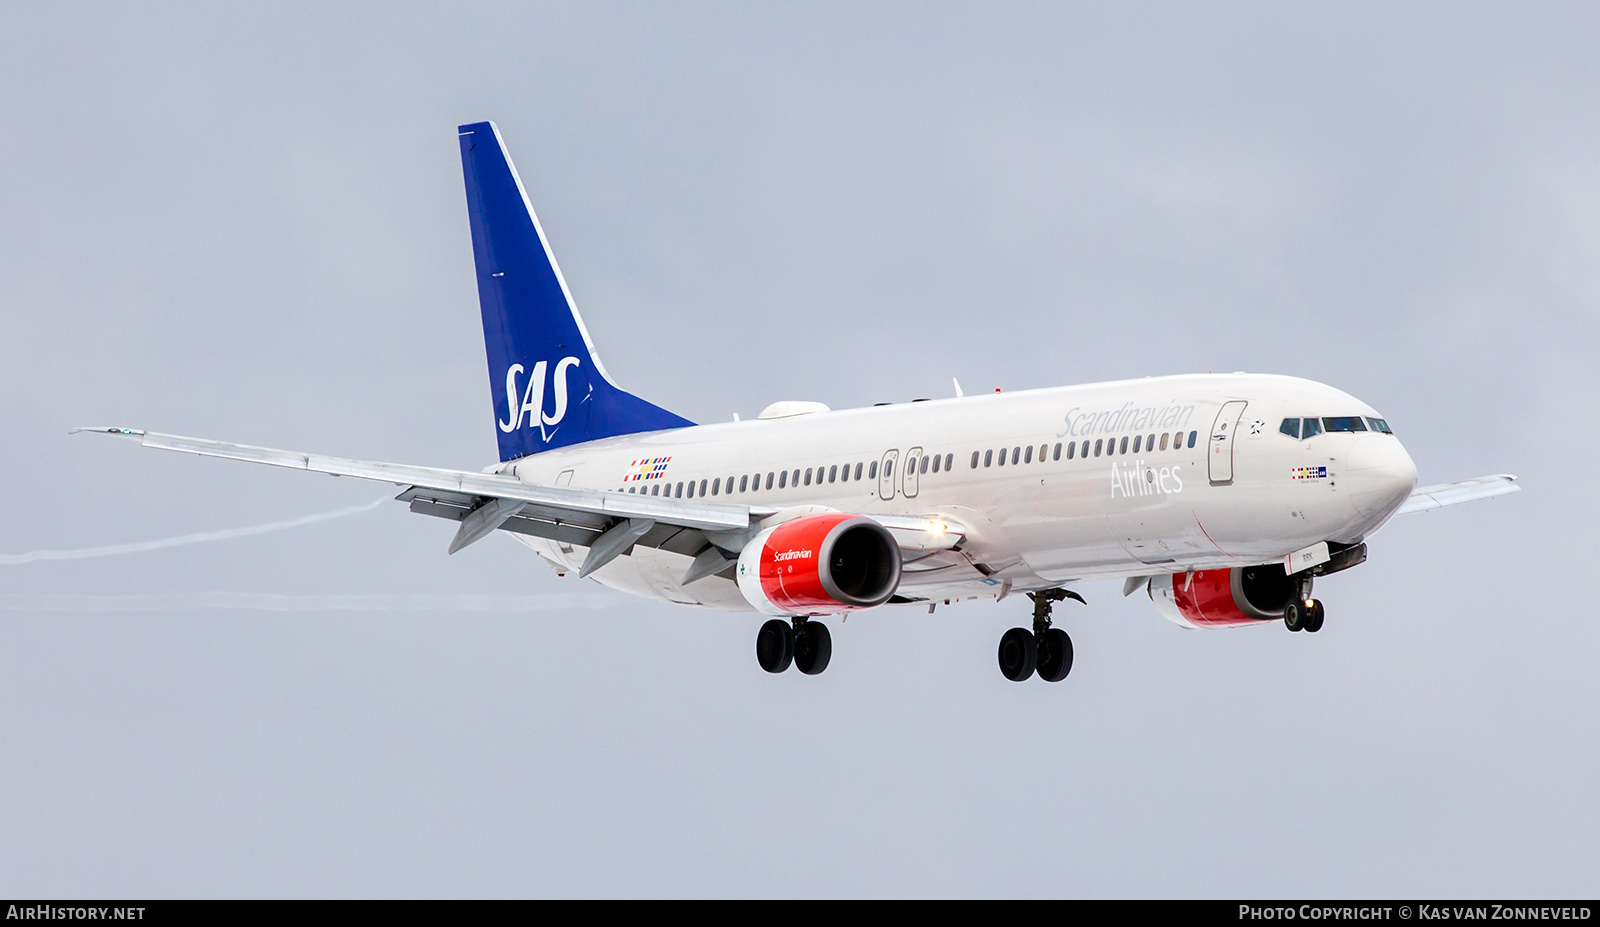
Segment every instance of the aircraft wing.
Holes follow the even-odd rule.
[[[412,511],[450,518],[463,523],[451,547],[452,553],[499,528],[575,543],[601,551],[590,572],[637,543],[670,548],[705,546],[704,532],[738,530],[777,510],[768,507],[710,503],[527,483],[513,476],[341,458],[123,428],[89,427],[69,430],[109,434],[136,440],[144,446],[391,483],[408,487],[396,498],[410,503]]]
[[[461,525],[450,546],[451,554],[499,529],[591,548],[579,575],[586,575],[636,545],[664,549],[691,557],[706,554],[712,539],[724,544],[737,539],[757,521],[778,511],[772,507],[702,502],[528,483],[511,476],[342,458],[115,427],[81,427],[68,430],[112,435],[139,441],[143,446],[397,484],[406,487],[396,498],[408,503],[411,511],[457,521]],[[964,537],[964,527],[939,518],[879,516],[911,560],[955,547]],[[707,564],[722,569],[727,560],[707,555]]]
[[[1517,492],[1521,490],[1514,475],[1500,474],[1451,483],[1433,485],[1416,488],[1395,514],[1400,515],[1433,510],[1466,502]]]

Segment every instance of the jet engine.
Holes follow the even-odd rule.
[[[1262,621],[1283,620],[1286,607],[1294,597],[1310,595],[1310,576],[1287,576],[1282,563],[1256,566],[1170,574],[1153,577],[1148,584],[1149,595],[1166,618],[1184,627],[1197,628],[1236,626]]]
[[[886,528],[869,518],[843,513],[828,513],[799,518],[760,532],[743,549],[737,561],[736,576],[741,594],[760,612],[776,616],[835,614],[882,605],[894,594],[900,581],[902,564],[899,546]]]

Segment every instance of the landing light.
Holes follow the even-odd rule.
[[[950,529],[948,525],[944,523],[936,521],[928,521],[925,526],[925,530],[932,534],[942,534],[947,533]]]

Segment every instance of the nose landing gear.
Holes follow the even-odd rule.
[[[1033,629],[1012,628],[1002,636],[998,653],[1000,671],[1009,680],[1021,683],[1036,673],[1047,682],[1060,682],[1069,674],[1073,663],[1073,647],[1069,635],[1063,630],[1051,627],[1051,614],[1054,602],[1069,598],[1084,603],[1082,596],[1070,590],[1055,588],[1027,594],[1034,603]]]
[[[1291,632],[1304,630],[1313,634],[1321,629],[1324,619],[1324,607],[1321,601],[1309,597],[1291,600],[1285,608],[1284,623]]]
[[[826,626],[803,617],[795,617],[791,623],[780,619],[772,619],[763,624],[758,634],[756,645],[757,659],[762,669],[770,673],[783,673],[792,664],[806,675],[818,675],[827,668],[831,658],[831,635]]]

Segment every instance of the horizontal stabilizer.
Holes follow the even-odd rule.
[[[1462,503],[1521,491],[1515,475],[1499,474],[1451,483],[1433,485],[1417,488],[1395,513],[1400,515],[1433,510]]]

